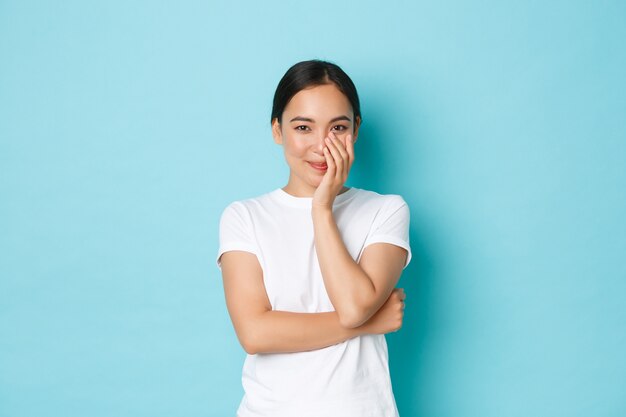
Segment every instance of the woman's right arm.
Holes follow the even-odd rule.
[[[361,326],[354,328],[346,328],[341,325],[336,311],[317,313],[302,313],[272,310],[263,281],[262,270],[256,256],[249,252],[233,250],[221,255],[221,266],[227,307],[238,338],[245,351],[250,354],[263,353],[278,353],[297,352],[318,349],[339,343],[351,338],[365,334],[383,334],[398,330],[402,325],[404,292],[397,288],[377,313]]]

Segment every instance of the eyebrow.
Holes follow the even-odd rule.
[[[316,122],[312,119],[306,117],[298,116],[290,120],[290,122],[299,121],[312,122],[312,123]],[[344,115],[333,118],[333,119],[329,121],[332,122],[330,123],[341,120],[345,120],[349,122],[351,122],[350,118]]]

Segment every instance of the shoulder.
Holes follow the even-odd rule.
[[[228,204],[222,211],[220,218],[220,223],[224,224],[226,223],[233,222],[249,224],[255,213],[260,211],[267,203],[270,192],[256,196],[234,201]]]
[[[383,194],[375,191],[363,189],[356,189],[355,200],[362,204],[375,205],[382,209],[397,209],[408,205],[403,197],[398,194]]]
[[[230,213],[248,214],[252,212],[255,208],[265,205],[269,199],[271,193],[267,192],[256,196],[233,201],[223,208],[222,215]]]

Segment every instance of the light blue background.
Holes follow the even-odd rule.
[[[272,143],[269,122],[272,94],[281,76],[293,63],[310,58],[330,59],[346,70],[359,88],[364,120],[355,163],[348,185],[402,195],[411,207],[413,260],[400,281],[408,296],[403,330],[387,336],[394,389],[402,417],[626,416],[626,76],[626,5],[621,1],[341,2],[221,2],[84,1],[40,2],[2,0],[0,12],[0,417],[82,416],[233,416],[243,392],[240,378],[245,353],[237,341],[225,306],[221,276],[215,264],[219,213],[231,201],[260,194],[285,185],[288,173],[281,148]]]

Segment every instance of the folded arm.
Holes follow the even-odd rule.
[[[221,255],[222,271],[227,307],[238,338],[245,351],[250,354],[262,353],[295,352],[318,349],[342,342],[351,338],[365,334],[368,330],[366,325],[350,329],[341,325],[337,312],[309,313],[302,313],[283,311],[273,311],[263,283],[262,270],[255,255],[244,251],[229,251]]]

